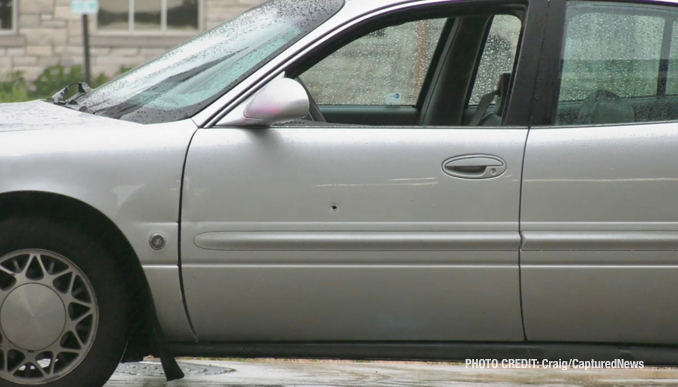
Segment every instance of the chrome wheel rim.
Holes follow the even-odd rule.
[[[73,371],[84,359],[94,343],[99,318],[99,314],[94,290],[86,276],[72,261],[58,254],[42,250],[33,249],[14,252],[0,258],[0,378],[24,385],[35,385],[44,384],[61,378]]]

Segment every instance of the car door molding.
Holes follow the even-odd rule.
[[[480,250],[489,251],[515,251],[519,247],[520,237],[514,232],[477,233],[470,232],[449,233],[445,232],[287,232],[211,232],[197,235],[194,240],[195,245],[200,248],[208,250],[235,251],[476,251]]]
[[[522,233],[523,237],[522,251],[529,251],[631,251],[667,251],[678,250],[678,236],[677,232],[657,231],[611,231],[601,232],[587,231],[583,232],[569,231],[528,231]]]

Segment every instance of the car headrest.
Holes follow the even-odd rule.
[[[503,73],[500,77],[497,86],[497,90],[498,94],[496,103],[494,111],[496,115],[503,117],[506,110],[508,106],[508,97],[512,74],[510,73]]]
[[[635,122],[635,113],[633,107],[622,99],[616,94],[606,90],[597,90],[592,93],[583,101],[582,106],[579,111],[577,123],[582,125],[597,124],[630,123]]]

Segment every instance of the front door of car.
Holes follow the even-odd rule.
[[[560,42],[564,42],[562,67],[552,67],[551,79],[560,79],[560,90],[552,108],[535,117],[552,117],[531,130],[526,150],[522,206],[522,228],[524,239],[521,256],[524,319],[527,340],[547,341],[678,344],[678,252],[678,172],[676,156],[678,125],[668,122],[678,120],[678,7],[674,4],[655,5],[627,2],[573,1],[559,4],[564,15],[548,19],[565,21],[562,35],[553,45],[556,64],[561,60]]]
[[[192,142],[186,163],[181,232],[182,274],[188,310],[200,341],[522,341],[519,275],[519,200],[526,127],[462,126],[470,104],[478,104],[484,94],[491,94],[502,74],[532,70],[514,65],[527,10],[521,6],[490,7],[471,8],[464,2],[452,2],[435,7],[414,4],[404,12],[385,12],[335,38],[306,58],[281,69],[288,77],[303,81],[322,115],[268,128],[220,126],[198,130]],[[508,100],[508,83],[503,102],[485,108],[496,126],[513,115],[514,122],[527,121]],[[530,88],[515,81],[514,92]]]

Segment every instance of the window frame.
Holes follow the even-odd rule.
[[[561,80],[566,33],[566,28],[569,21],[567,14],[567,4],[571,2],[589,3],[593,2],[626,4],[643,6],[648,5],[672,8],[678,13],[678,3],[657,0],[648,2],[636,0],[550,0],[548,8],[547,28],[541,57],[539,61],[538,77],[539,81],[534,91],[533,100],[541,101],[533,107],[530,122],[530,126],[554,128],[579,128],[583,125],[556,126],[560,96]],[[670,96],[676,96],[676,94],[666,95],[666,84],[662,82],[662,71],[666,82],[669,72],[668,63],[664,63],[664,55],[667,49],[666,39],[662,35],[662,46],[657,75],[657,87],[656,94],[652,96],[632,97],[627,98],[660,98]],[[622,126],[658,123],[667,121],[644,121],[640,122],[617,123],[609,125]],[[678,27],[678,17],[674,20],[673,29],[674,33]],[[668,49],[670,55],[670,45]]]
[[[205,15],[205,0],[198,0],[198,26],[196,30],[177,30],[167,29],[167,12],[168,8],[167,4],[168,0],[160,0],[161,4],[161,21],[159,30],[134,30],[135,24],[134,18],[135,10],[135,0],[127,0],[129,5],[128,18],[128,30],[112,30],[100,29],[98,25],[98,17],[95,18],[95,31],[97,35],[108,36],[134,35],[141,36],[193,36],[197,33],[204,31],[205,23],[204,17]]]
[[[228,114],[276,77],[284,73],[286,77],[293,78],[302,72],[298,69],[311,58],[322,52],[352,31],[361,28],[375,18],[385,18],[393,14],[445,7],[459,7],[468,10],[487,10],[488,3],[471,0],[460,0],[452,2],[442,2],[435,0],[412,0],[411,2],[394,4],[383,8],[364,10],[358,5],[352,6],[357,12],[347,19],[335,18],[290,48],[212,104],[192,118],[198,126],[205,129],[220,128],[219,123]],[[537,84],[538,66],[544,42],[544,32],[547,26],[548,2],[540,0],[495,0],[489,4],[493,7],[522,7],[526,10],[523,29],[524,36],[520,45],[515,78],[503,123],[504,128],[528,127],[533,104],[524,102],[532,100]],[[348,5],[342,12],[347,13]]]
[[[514,61],[513,74],[505,116],[502,117],[502,125],[497,127],[528,127],[530,107],[523,103],[525,96],[532,96],[536,79],[536,67],[539,49],[526,50],[525,47],[540,47],[543,39],[542,34],[529,34],[544,27],[544,17],[546,10],[540,0],[521,1],[517,0],[510,0],[492,3],[493,10],[489,11],[487,6],[479,5],[471,0],[463,0],[453,4],[432,4],[421,1],[424,4],[413,4],[408,7],[410,16],[399,16],[403,10],[392,12],[382,10],[364,18],[360,24],[349,31],[334,37],[315,52],[302,59],[297,60],[285,70],[290,78],[295,78],[347,43],[360,38],[381,28],[416,20],[447,18],[448,22],[443,30],[443,36],[435,53],[416,105],[387,106],[373,105],[323,105],[327,107],[369,108],[400,109],[417,109],[418,119],[427,114],[433,85],[440,72],[450,72],[446,69],[440,69],[441,63],[449,53],[448,46],[458,39],[456,30],[461,16],[468,17],[486,15],[490,13],[511,15],[517,17],[521,24],[521,33]],[[471,128],[463,123],[457,124],[435,125],[425,124],[404,126],[420,127],[425,126]],[[460,99],[466,107],[471,94],[473,82],[469,79],[469,87]],[[483,48],[491,23],[483,31]],[[475,65],[476,71],[479,64],[481,52],[476,55]],[[413,14],[429,14],[429,17],[412,17]],[[377,23],[370,22],[376,18],[382,19]],[[383,127],[404,125],[377,125]],[[394,19],[395,23],[388,22]]]
[[[11,17],[12,23],[12,28],[8,29],[3,29],[5,28],[0,29],[0,35],[16,35],[18,31],[18,24],[19,14],[18,16],[19,0],[10,0],[12,7],[12,13]]]

